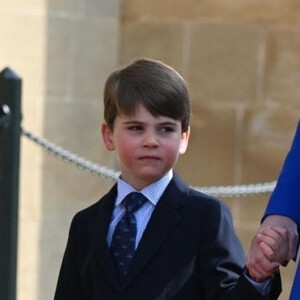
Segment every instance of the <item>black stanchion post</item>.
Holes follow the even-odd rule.
[[[17,262],[18,211],[19,183],[19,167],[20,145],[21,102],[21,78],[9,68],[5,68],[0,74],[0,300],[16,300]]]

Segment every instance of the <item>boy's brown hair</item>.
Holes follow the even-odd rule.
[[[190,106],[190,100],[188,90],[185,82],[178,72],[169,66],[159,61],[150,59],[139,59],[134,61],[126,67],[118,69],[109,76],[105,84],[104,91],[104,118],[109,128],[113,130],[115,118],[121,113],[127,115],[133,114],[140,103],[154,116],[166,116],[181,121],[182,127],[182,132],[186,132],[189,126],[191,109]]]

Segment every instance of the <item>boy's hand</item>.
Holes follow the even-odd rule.
[[[263,281],[273,276],[278,270],[279,264],[286,266],[290,259],[295,257],[298,238],[297,226],[296,223],[287,217],[278,215],[270,215],[264,220],[258,233],[253,237],[247,257],[246,265],[249,271],[250,276],[257,281]]]
[[[280,247],[280,242],[282,242],[282,237],[278,232],[271,228],[261,228],[258,232],[253,238],[251,244],[247,257],[246,265],[248,269],[249,274],[255,281],[260,282],[272,278],[274,274],[278,272],[279,266],[280,264],[272,259],[276,256],[276,253]]]

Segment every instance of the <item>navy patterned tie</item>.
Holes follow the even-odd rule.
[[[141,193],[133,192],[124,198],[122,203],[125,207],[126,212],[119,222],[116,227],[112,238],[111,249],[114,260],[119,277],[120,280],[127,275],[127,270],[130,264],[135,251],[135,243],[137,230],[136,223],[136,219],[133,213],[140,208],[144,204],[147,199]]]

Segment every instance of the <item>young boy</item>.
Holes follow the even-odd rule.
[[[230,212],[223,203],[192,189],[172,170],[180,154],[184,154],[187,148],[190,132],[190,101],[186,84],[180,75],[172,68],[160,62],[147,59],[140,59],[112,73],[107,80],[104,91],[104,123],[101,128],[104,144],[109,151],[115,151],[118,159],[121,175],[117,183],[99,202],[80,212],[73,219],[56,289],[55,300],[74,300],[78,299],[99,300],[157,300],[244,299],[277,299],[280,292],[279,274],[268,286],[270,291],[259,290],[243,271],[245,260],[242,247],[234,231]]]

